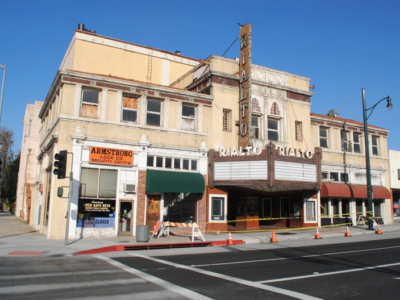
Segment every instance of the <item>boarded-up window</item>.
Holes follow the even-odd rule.
[[[122,118],[123,121],[133,122],[135,123],[137,122],[138,108],[138,99],[134,97],[128,96],[124,96],[123,99]]]
[[[276,102],[274,102],[271,107],[270,112],[271,115],[280,115],[280,111],[279,106]]]
[[[97,119],[98,117],[99,91],[98,90],[88,89],[83,89],[82,92],[82,100],[81,115],[82,117],[91,118]]]

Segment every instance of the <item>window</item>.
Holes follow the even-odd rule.
[[[340,173],[340,181],[342,182],[346,182],[347,184],[348,180],[348,174],[346,173]]]
[[[162,102],[157,100],[148,100],[147,103],[147,116],[146,123],[147,125],[156,126],[161,126],[161,110]]]
[[[176,158],[160,156],[148,155],[147,158],[147,167],[163,168],[167,169],[188,170],[197,171],[197,169],[198,161],[194,159],[182,158]]]
[[[320,147],[327,148],[328,148],[328,128],[322,127],[321,126],[319,131],[320,141]]]
[[[124,121],[137,123],[138,105],[138,99],[134,97],[128,96],[124,96],[123,99],[122,116],[122,120]]]
[[[278,120],[274,119],[268,118],[268,140],[277,141],[279,140],[279,134],[278,132],[279,128],[278,124]]]
[[[356,153],[361,153],[360,136],[360,134],[355,132],[353,134],[353,151]]]
[[[149,167],[153,167],[154,165],[154,158],[155,160],[154,156],[148,156],[147,159],[147,166]]]
[[[350,151],[349,146],[348,132],[343,130],[341,132],[341,145],[342,151]]]
[[[262,217],[272,217],[271,209],[272,203],[271,199],[269,198],[263,198],[262,201]]]
[[[350,217],[350,203],[349,199],[343,199],[341,200],[342,208],[342,216],[345,217]]]
[[[210,221],[219,222],[226,222],[226,207],[227,197],[228,196],[224,195],[211,194],[209,200],[210,207],[209,218]]]
[[[117,174],[117,170],[95,169],[82,168],[80,186],[80,197],[105,198],[116,198]]]
[[[322,172],[322,178],[324,179],[328,179],[329,177],[329,173],[327,172]]]
[[[379,137],[375,136],[372,136],[372,154],[375,155],[379,155],[378,142]]]
[[[295,121],[295,137],[296,141],[303,141],[303,135],[302,122],[298,121]]]
[[[174,169],[180,169],[180,159],[175,158],[174,161]]]
[[[166,158],[165,161],[165,168],[170,169],[172,168],[172,158]]]
[[[182,169],[185,170],[189,170],[189,160],[187,159],[183,159],[182,162]]]
[[[296,199],[292,201],[292,217],[297,218],[301,218],[301,212],[302,204],[303,200]]]
[[[320,210],[321,212],[321,217],[328,217],[329,215],[329,200],[326,198],[321,198]]]
[[[374,217],[379,218],[383,217],[382,216],[381,210],[381,206],[382,200],[373,200],[374,208]]]
[[[99,90],[89,89],[83,89],[82,92],[81,117],[92,118],[97,119],[98,117],[99,94]]]
[[[232,111],[228,109],[223,109],[223,131],[230,132],[232,131]]]
[[[251,120],[252,132],[252,137],[256,139],[260,139],[260,117],[256,116],[253,115]]]
[[[157,157],[156,160],[156,167],[161,168],[163,167],[163,157]]]
[[[164,195],[163,220],[167,221],[176,222],[188,222],[186,223],[196,222],[197,212],[197,205],[199,200],[201,200],[201,196],[199,194],[189,193],[173,193],[165,192]]]
[[[190,106],[185,104],[182,104],[182,125],[181,129],[184,130],[195,131],[196,120],[195,117],[196,117],[195,113],[196,111],[194,106]]]
[[[306,219],[305,217],[306,222],[315,222],[317,221],[316,216],[316,201],[314,200],[307,200],[306,203],[305,208],[306,206]]]
[[[339,173],[335,172],[330,172],[330,179],[335,181],[339,181]]]
[[[289,198],[281,198],[280,201],[280,207],[281,217],[289,217]]]
[[[339,200],[337,199],[332,199],[332,205],[333,213],[333,217],[338,217],[339,213]]]

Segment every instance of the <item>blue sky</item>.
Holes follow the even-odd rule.
[[[311,112],[325,115],[331,109],[336,109],[343,118],[362,121],[361,87],[366,89],[367,107],[372,106],[379,100],[390,94],[394,107],[389,113],[382,102],[375,110],[369,120],[370,124],[389,129],[389,150],[400,150],[400,132],[398,124],[400,107],[400,1],[394,0],[342,0],[322,1],[302,0],[192,1],[137,1],[105,0],[89,1],[0,0],[0,65],[8,65],[2,112],[1,125],[13,130],[15,134],[15,152],[20,150],[22,138],[22,122],[26,105],[37,100],[44,100],[78,23],[84,23],[86,28],[96,30],[98,34],[130,42],[174,52],[179,49],[183,55],[203,60],[211,54],[222,55],[239,34],[238,23],[252,23],[253,37],[253,63],[311,78],[311,84],[315,84]],[[237,42],[225,56],[232,58],[238,56],[239,46]]]

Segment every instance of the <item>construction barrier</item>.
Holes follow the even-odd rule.
[[[169,229],[170,227],[187,228],[192,228],[191,237],[191,241],[193,242],[195,238],[198,238],[204,241],[206,241],[200,229],[200,227],[196,222],[190,223],[182,223],[165,221],[158,221],[154,228],[153,234],[153,238],[158,238],[163,236],[168,237],[170,233]]]

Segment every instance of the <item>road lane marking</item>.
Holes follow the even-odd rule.
[[[58,272],[53,273],[38,273],[34,274],[16,275],[2,275],[0,276],[0,280],[16,280],[20,279],[39,278],[44,277],[65,276],[71,276],[71,272]],[[74,271],[73,274],[76,275],[93,275],[94,273],[99,274],[119,273],[123,272],[119,269],[114,269],[116,270],[102,270],[80,271]]]
[[[256,288],[272,292],[289,296],[294,298],[308,300],[320,300],[322,299],[308,295],[288,290],[271,286],[266,285],[256,282],[254,282],[234,277],[205,270],[201,269],[193,268],[194,267],[179,264],[151,257],[135,253],[129,253],[129,255],[146,259],[178,268],[187,270],[209,276],[215,277],[221,279]]]
[[[288,260],[304,258],[318,257],[325,256],[332,256],[341,254],[345,254],[363,252],[374,251],[391,249],[400,248],[400,246],[392,246],[390,247],[374,248],[370,249],[356,250],[340,252],[336,252],[323,254],[316,254],[301,256],[296,256],[280,258],[263,259],[257,260],[253,260],[234,262],[219,263],[207,264],[192,265],[190,266],[196,268],[201,267],[215,266],[228,265],[240,264],[251,263],[266,262],[273,261]]]
[[[126,279],[110,280],[77,282],[59,283],[38,284],[28,285],[16,285],[0,287],[0,294],[26,294],[29,290],[29,293],[49,291],[51,290],[68,289],[83,288],[87,288],[89,284],[91,286],[89,287],[111,285],[123,285],[139,283],[144,283],[145,281],[141,278],[134,278],[132,279]]]
[[[92,256],[107,262],[112,265],[117,267],[127,272],[140,277],[145,280],[156,284],[166,289],[179,294],[183,296],[191,299],[202,300],[213,300],[210,298],[190,290],[173,284],[169,282],[163,280],[159,278],[130,267],[124,264],[107,257],[99,255],[92,255]]]
[[[399,263],[395,263],[382,265],[373,266],[360,268],[338,271],[323,273],[314,274],[299,276],[291,277],[276,279],[258,281],[256,282],[264,284],[278,282],[295,280],[300,279],[304,279],[317,277],[328,276],[346,273],[356,272],[370,270],[388,267],[396,266],[400,265],[400,261]]]

